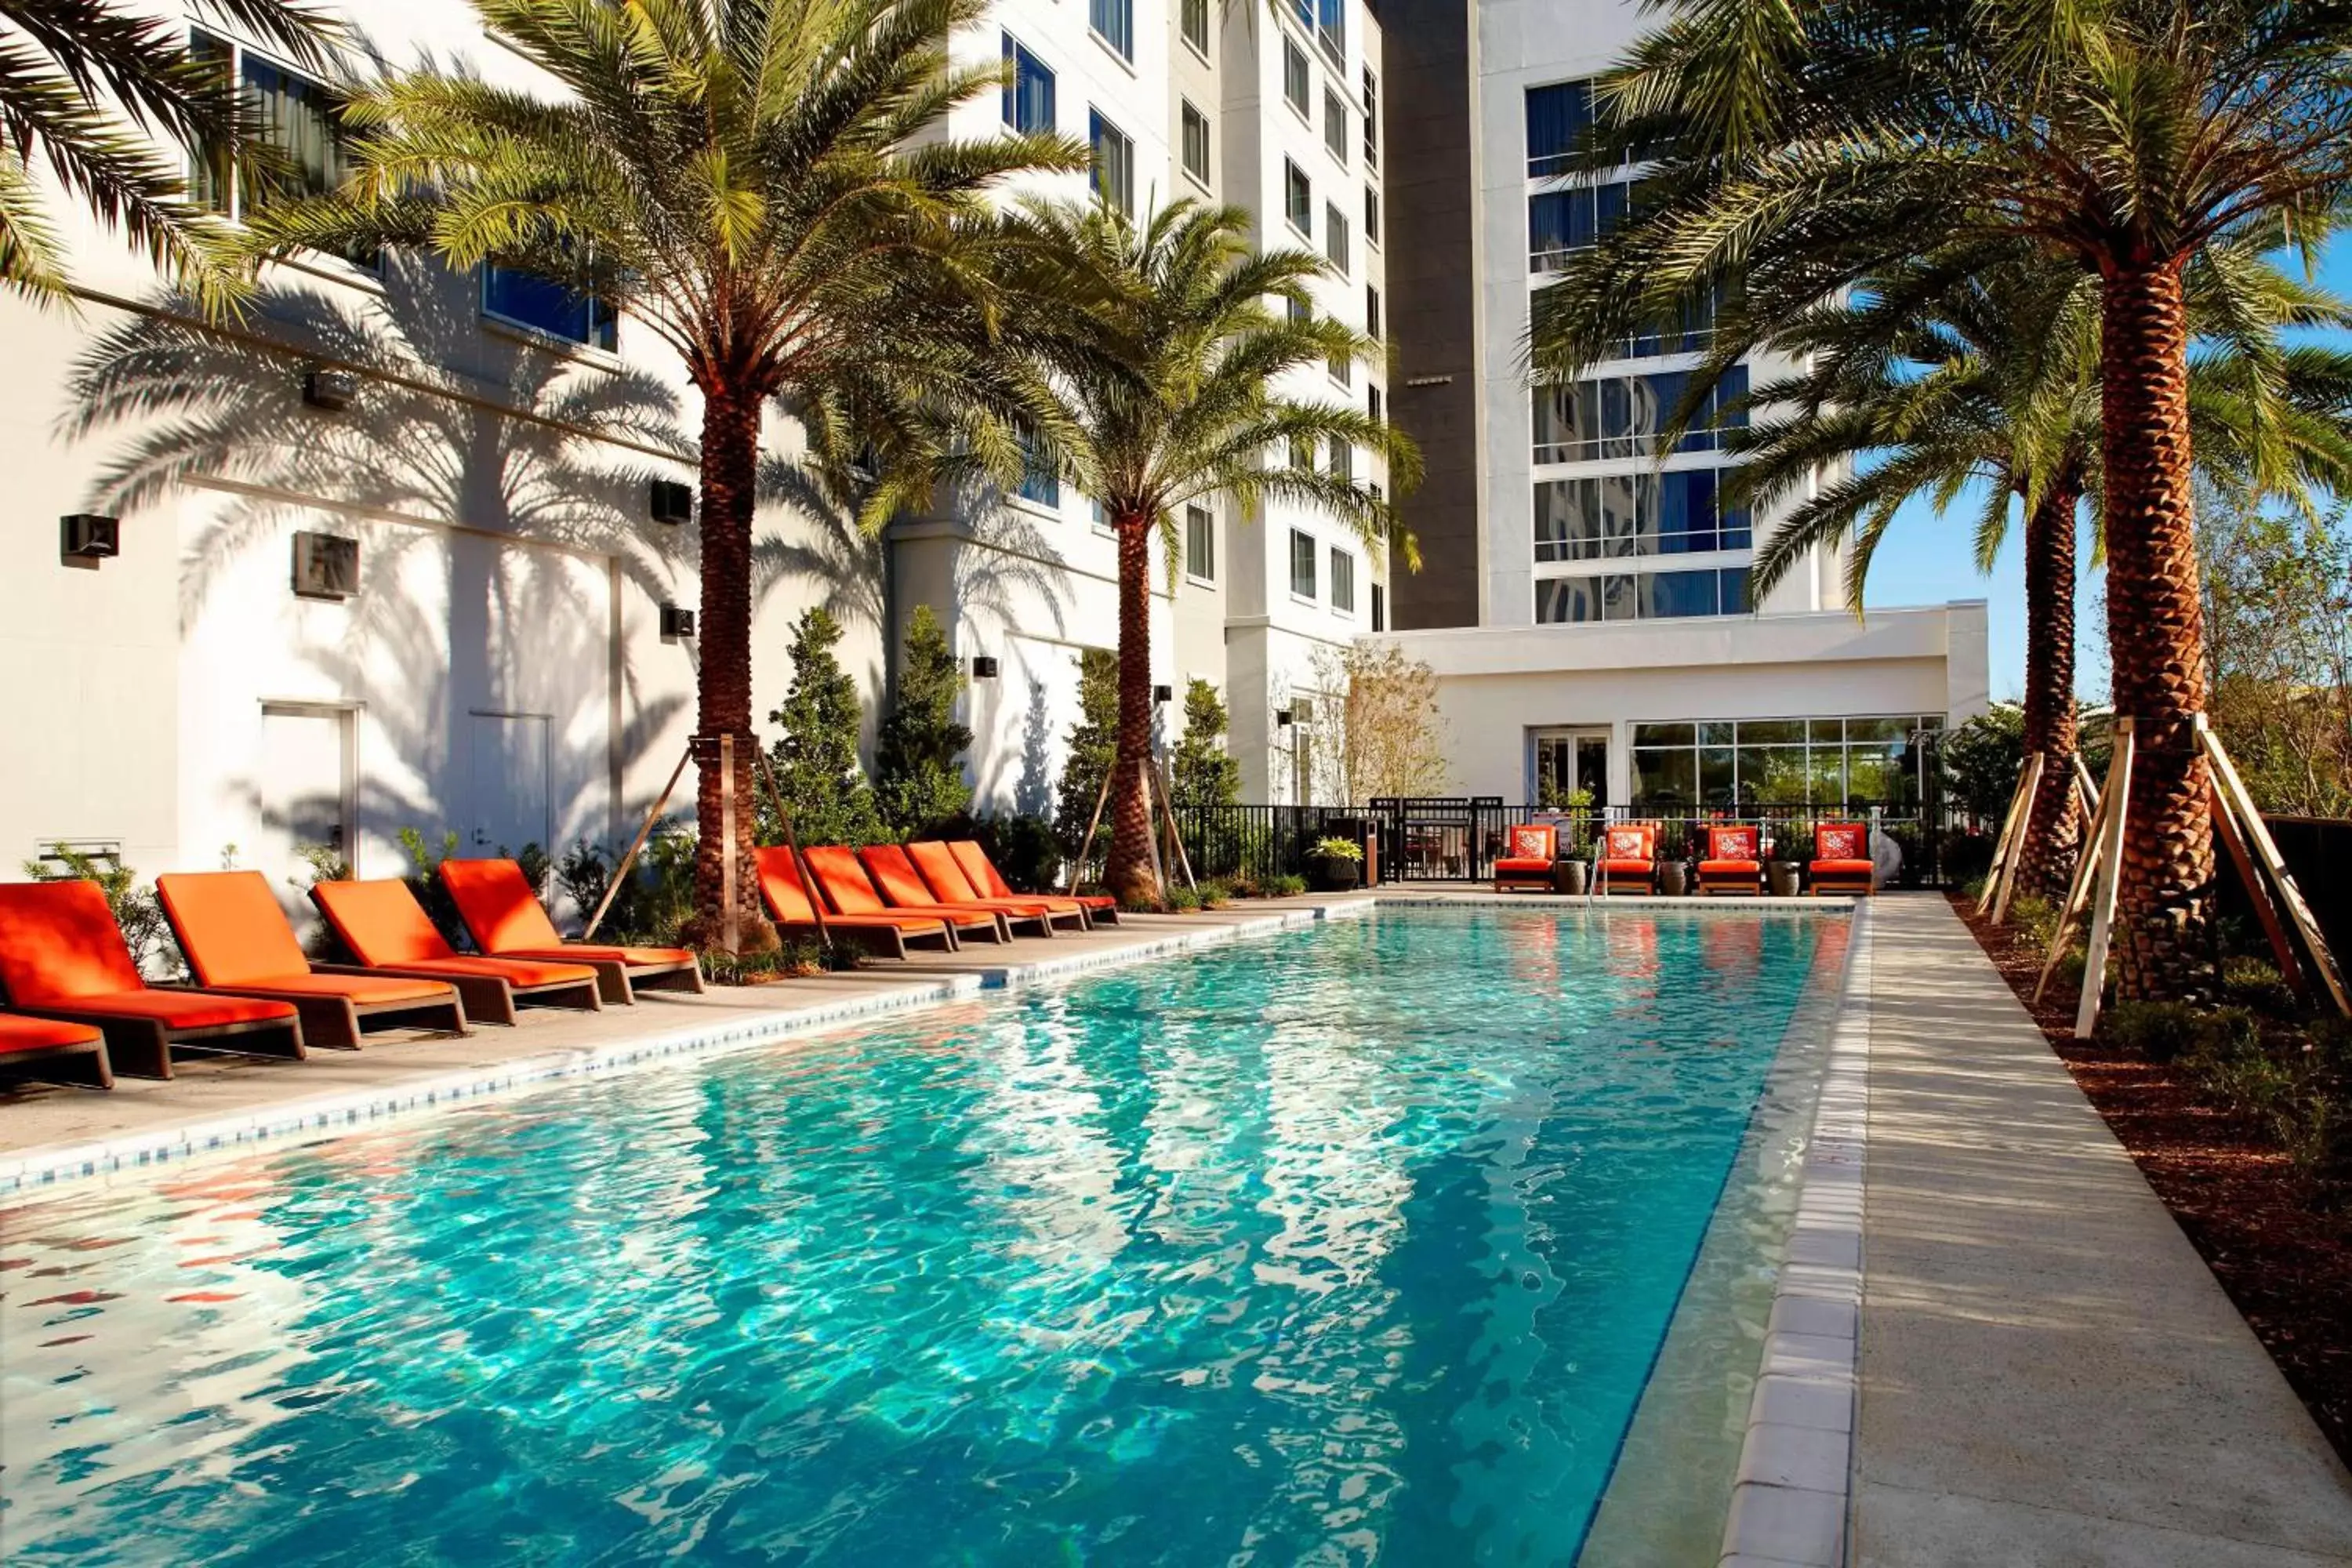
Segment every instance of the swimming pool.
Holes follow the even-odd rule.
[[[709,1060],[562,1087],[388,1131],[17,1212],[0,1247],[0,1521],[13,1563],[876,1563],[1569,1562],[1583,1539],[1792,1016],[1833,978],[1840,917],[1486,908],[1393,910]]]

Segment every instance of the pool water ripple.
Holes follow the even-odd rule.
[[[1483,910],[1388,912],[709,1060],[561,1087],[399,1129],[14,1213],[0,1241],[0,1524],[13,1563],[1566,1563],[1575,1555],[1777,1049],[1832,919]]]

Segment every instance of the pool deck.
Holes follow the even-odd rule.
[[[1865,1568],[2045,1564],[2220,1568],[2352,1563],[2352,1480],[2250,1329],[1958,918],[1940,897],[1884,897],[1874,910],[1861,1380],[1849,1562]]]

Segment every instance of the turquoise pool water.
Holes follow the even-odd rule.
[[[1782,1035],[1807,989],[1832,984],[1843,919],[1488,910],[1386,912],[693,1064],[572,1085],[318,1148],[192,1172],[151,1192],[99,1194],[17,1210],[0,1231],[0,1531],[11,1563],[1565,1563],[1575,1556]]]

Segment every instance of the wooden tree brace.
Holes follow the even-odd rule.
[[[610,879],[605,893],[583,931],[582,942],[591,941],[625,880],[693,755],[693,745],[689,742],[677,766],[647,813],[639,829]]]

